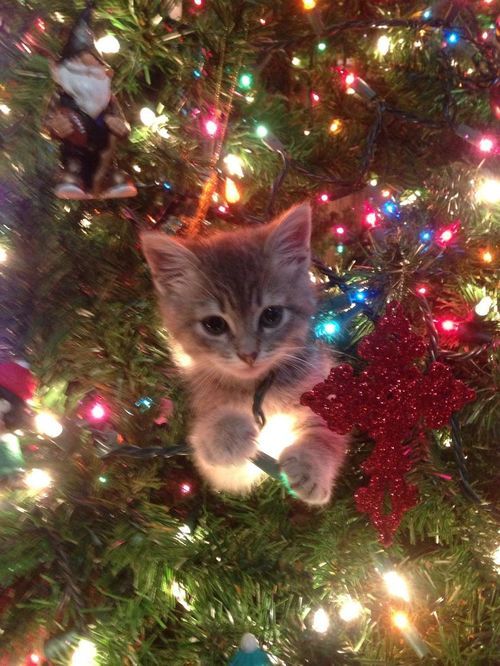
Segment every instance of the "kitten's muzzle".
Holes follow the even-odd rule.
[[[258,355],[258,351],[255,351],[251,353],[238,353],[237,356],[245,363],[249,366],[251,367],[254,365]]]

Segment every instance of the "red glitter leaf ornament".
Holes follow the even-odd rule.
[[[454,378],[449,368],[441,363],[433,361],[425,374],[414,363],[425,354],[427,346],[423,338],[415,334],[399,303],[393,302],[387,306],[385,315],[377,323],[373,332],[364,338],[358,346],[359,356],[368,362],[366,369],[356,376],[351,365],[343,364],[331,370],[327,379],[302,396],[301,403],[324,418],[331,430],[343,434],[357,426],[375,440],[375,447],[361,468],[369,478],[368,485],[359,489],[355,496],[357,509],[369,515],[384,545],[390,544],[404,514],[418,502],[417,487],[408,483],[406,477],[416,464],[412,444],[425,441],[425,428],[440,428],[448,422],[452,414],[474,398],[474,392],[461,381]]]

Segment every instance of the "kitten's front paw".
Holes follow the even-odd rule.
[[[257,453],[257,428],[252,418],[242,412],[225,410],[223,414],[215,415],[212,421],[195,434],[197,440],[196,447],[207,464],[227,466],[241,465]]]
[[[289,446],[284,450],[280,458],[280,466],[287,476],[291,489],[297,494],[299,498],[308,503],[318,505],[326,504],[330,499],[333,481],[332,475],[329,471],[329,465],[326,464],[317,448],[307,450],[307,444]]]

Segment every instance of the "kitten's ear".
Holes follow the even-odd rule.
[[[150,268],[155,285],[160,294],[165,295],[169,292],[174,291],[190,282],[197,269],[197,257],[180,242],[162,233],[156,232],[142,232],[141,241],[143,251]]]
[[[305,262],[309,265],[310,259],[311,215],[311,208],[310,204],[306,202],[290,209],[275,223],[266,243],[266,248],[270,255],[281,265],[296,265]]]

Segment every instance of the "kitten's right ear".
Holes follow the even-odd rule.
[[[150,268],[155,285],[160,294],[165,295],[191,282],[197,267],[197,257],[180,242],[162,233],[156,232],[142,232],[141,241],[143,251]]]

